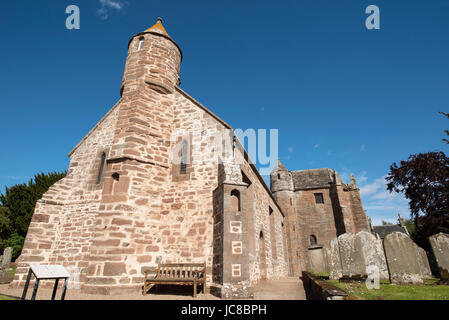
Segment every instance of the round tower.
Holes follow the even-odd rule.
[[[270,174],[270,185],[272,193],[275,193],[281,191],[293,191],[293,183],[291,174],[285,166],[281,163],[279,159],[278,158],[278,162],[276,166],[272,171]]]
[[[182,52],[179,46],[168,34],[162,24],[162,19],[158,18],[157,23],[148,29],[133,36],[129,42],[128,47],[128,55],[126,61],[125,69],[120,91],[121,96],[125,96],[135,91],[141,86],[146,85],[161,93],[172,93],[176,86],[180,85],[180,66],[182,59]]]

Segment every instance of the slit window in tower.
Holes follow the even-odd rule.
[[[139,41],[138,50],[141,50],[143,47],[144,42],[144,38],[142,36],[139,40],[141,41]]]
[[[324,200],[323,195],[322,193],[316,193],[314,194],[315,198],[316,204],[324,204]]]
[[[103,152],[101,157],[101,161],[98,173],[96,184],[98,184],[102,181],[101,180],[103,174],[104,166],[106,158],[106,154]]]
[[[182,143],[182,148],[181,153],[182,151],[181,157],[180,170],[180,174],[186,174],[187,168],[187,160],[188,146],[188,142],[185,140],[183,140]]]

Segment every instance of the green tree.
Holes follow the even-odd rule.
[[[0,248],[3,248],[7,246],[7,240],[11,232],[11,227],[10,212],[8,208],[4,206],[0,205]]]
[[[0,250],[4,250],[5,247],[10,246],[13,248],[13,259],[17,258],[21,251],[23,244],[35,207],[36,203],[51,186],[65,176],[67,172],[52,172],[47,174],[41,173],[36,174],[27,184],[18,184],[6,189],[4,194],[0,194]]]

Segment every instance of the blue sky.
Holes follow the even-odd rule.
[[[400,196],[387,194],[383,179],[392,163],[407,158],[408,154],[449,149],[441,140],[449,124],[438,112],[449,111],[449,22],[449,1],[360,0],[244,1],[178,1],[102,0],[38,1],[5,1],[0,12],[0,31],[3,44],[0,53],[0,94],[2,152],[0,158],[0,189],[26,181],[36,173],[68,169],[67,154],[118,100],[128,42],[131,36],[153,25],[159,16],[164,18],[164,26],[181,47],[184,55],[181,71],[182,88],[235,128],[279,129],[279,155],[283,163],[291,170],[327,167],[337,170],[346,181],[352,171],[358,180],[366,210],[376,225],[383,219],[394,221],[399,211],[408,217],[408,202]],[[381,30],[367,30],[365,26],[365,9],[370,3],[380,7]],[[72,4],[79,6],[81,14],[81,30],[67,30],[65,8]]]

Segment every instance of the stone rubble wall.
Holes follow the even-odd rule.
[[[37,203],[27,234],[22,252],[17,261],[17,267],[14,281],[11,286],[16,287],[24,284],[28,270],[29,265],[33,263],[46,264],[61,264],[67,267],[73,268],[72,273],[79,272],[75,285],[79,285],[84,281],[87,270],[96,216],[99,208],[103,182],[96,186],[97,175],[103,151],[107,154],[110,149],[120,103],[118,103],[89,134],[85,137],[77,148],[71,155],[71,159],[67,176],[53,185],[49,189]]]

